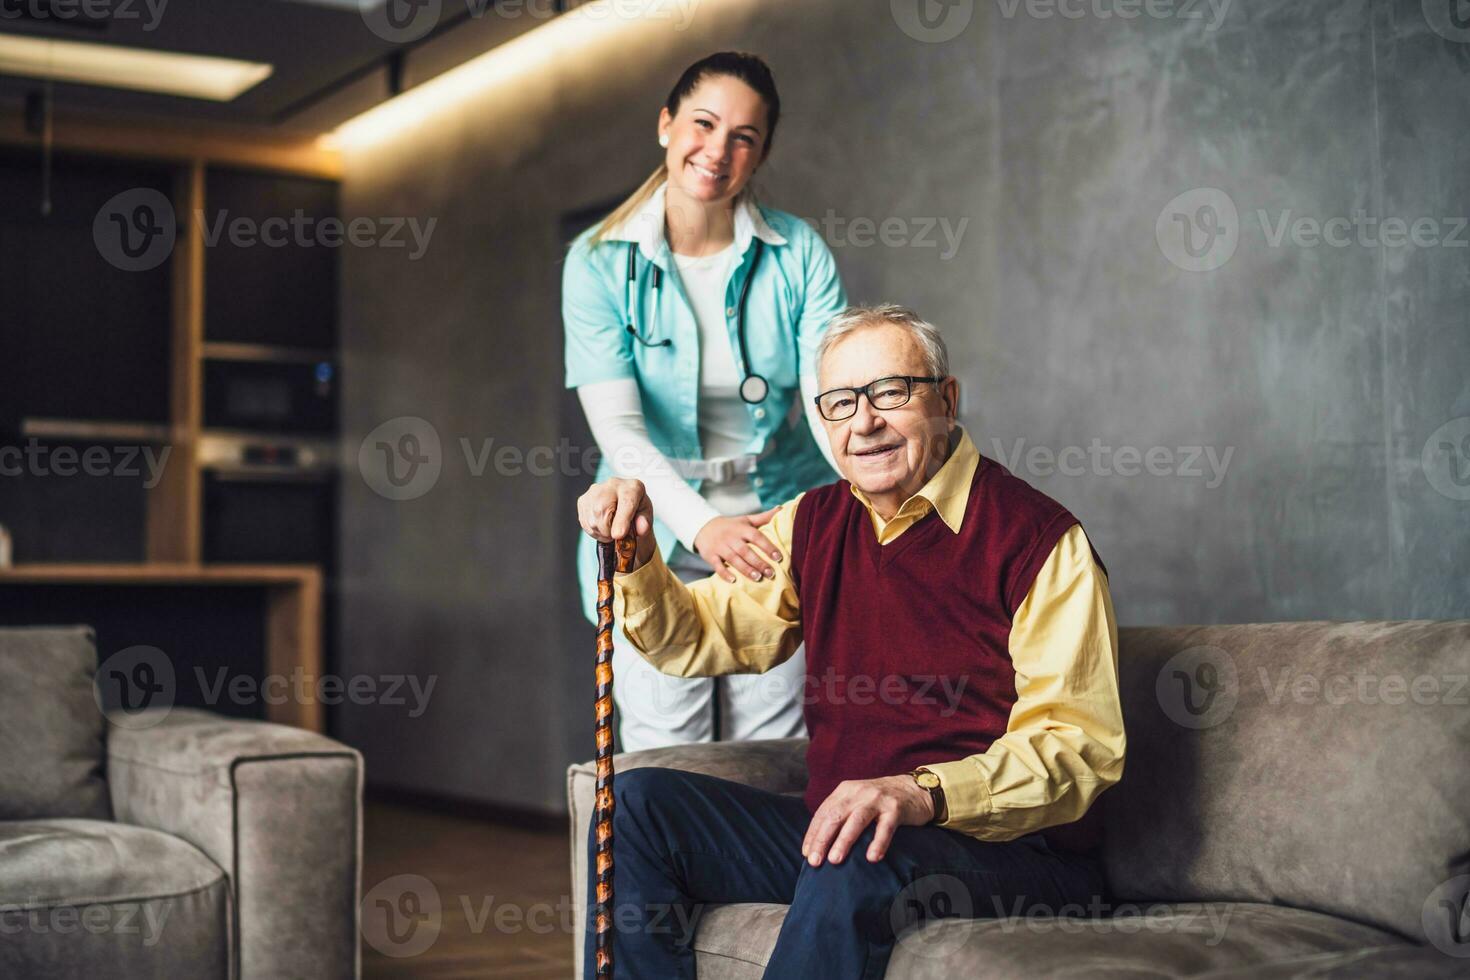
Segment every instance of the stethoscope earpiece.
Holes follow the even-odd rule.
[[[762,255],[762,241],[755,239],[755,251],[750,270],[743,283],[739,300],[737,325],[738,363],[742,371],[747,371],[748,362],[745,339],[745,321],[746,299]],[[629,321],[626,327],[627,332],[646,347],[672,347],[672,339],[649,340],[638,332],[633,323],[633,295],[636,295],[637,243],[629,242],[627,257],[627,291],[631,294],[628,298]],[[740,397],[749,404],[757,404],[765,400],[769,392],[769,384],[763,376],[751,372],[744,375],[739,387]],[[661,290],[661,268],[651,263],[652,269],[652,287],[656,294]],[[654,324],[657,324],[659,303],[656,295],[654,306]]]

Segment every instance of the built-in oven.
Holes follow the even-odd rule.
[[[335,566],[335,523],[338,470],[335,443],[328,439],[208,432],[201,438],[199,452],[203,484],[203,560],[217,562],[307,562],[319,564],[328,572]]]
[[[340,473],[337,439],[263,434],[206,431],[198,444],[202,484],[202,549],[205,562],[261,564],[304,563],[318,566],[323,573],[322,618],[323,669],[329,674],[339,670],[336,658],[338,601],[337,568],[337,502]],[[327,731],[336,731],[336,707],[327,708]]]

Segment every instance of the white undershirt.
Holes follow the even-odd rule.
[[[698,427],[704,459],[746,455],[755,430],[744,401],[739,397],[740,374],[725,320],[726,286],[736,258],[734,242],[718,253],[700,257],[672,254],[684,292],[692,306],[700,336],[700,375],[698,401]],[[746,474],[719,485],[706,480],[700,487],[705,501],[722,514],[744,514],[760,511],[760,502]]]
[[[721,485],[705,480],[697,492],[673,471],[666,458],[652,445],[643,414],[637,380],[628,378],[581,385],[577,390],[594,438],[617,476],[642,479],[657,515],[691,552],[694,538],[708,521],[718,516],[748,514],[763,509],[747,474]],[[681,285],[693,308],[700,333],[700,377],[698,403],[698,427],[704,458],[744,456],[755,430],[738,390],[741,379],[724,315],[725,290],[736,256],[733,242],[727,249],[702,258],[673,254]],[[801,396],[809,426],[823,454],[835,466],[826,435],[813,401],[816,393],[814,366],[803,365],[800,377]]]

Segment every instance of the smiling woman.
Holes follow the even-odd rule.
[[[656,534],[663,557],[683,577],[770,578],[777,558],[762,528],[772,507],[834,477],[814,399],[816,350],[827,321],[845,306],[844,293],[828,246],[806,221],[757,203],[750,182],[769,155],[782,103],[769,67],[756,55],[722,51],[700,60],[683,71],[658,113],[655,135],[664,158],[639,189],[570,247],[563,278],[567,386],[576,388],[603,457],[597,482],[616,476],[643,479],[657,508]],[[660,674],[615,635],[615,696],[624,750],[714,740],[716,700],[724,739],[780,738],[804,733],[798,696],[805,663],[801,652],[767,676],[722,679],[722,698],[710,678],[675,678]],[[591,619],[596,575],[593,539],[583,537],[578,563],[585,609]]]

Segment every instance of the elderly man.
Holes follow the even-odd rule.
[[[1092,802],[1122,775],[1125,741],[1117,683],[1116,630],[1105,571],[1078,522],[1066,509],[980,454],[956,419],[959,392],[939,332],[907,308],[850,308],[831,322],[819,350],[819,407],[843,481],[809,491],[775,509],[763,529],[774,574],[681,583],[662,562],[651,531],[652,507],[636,479],[596,484],[577,502],[581,526],[600,541],[637,535],[636,568],[614,580],[614,615],[631,642],[662,672],[682,676],[765,672],[806,642],[809,785],[802,800],[699,774],[656,768],[628,770],[616,777],[613,959],[625,977],[695,977],[692,934],[703,903],[760,902],[790,906],[764,975],[779,980],[882,978],[898,932],[922,917],[989,916],[1096,901],[1103,887]],[[589,920],[586,977],[593,977],[592,926]]]

